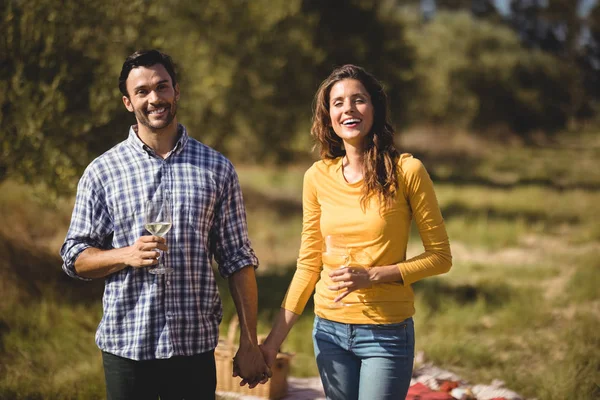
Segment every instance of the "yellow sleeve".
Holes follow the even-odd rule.
[[[318,200],[315,175],[318,172],[314,166],[304,174],[303,193],[303,226],[301,238],[301,245],[297,262],[297,268],[284,299],[282,303],[282,307],[296,314],[301,314],[314,290],[322,269],[321,253],[322,249],[322,238],[320,227],[321,208]]]
[[[424,252],[415,257],[398,264],[405,285],[411,284],[421,279],[431,276],[448,272],[452,265],[452,258],[449,241],[444,222],[433,187],[433,183],[423,164],[416,158],[409,157],[401,161],[401,171],[400,178],[405,184],[405,193],[414,217],[424,248]]]

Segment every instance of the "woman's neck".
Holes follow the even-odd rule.
[[[361,180],[363,177],[363,166],[364,152],[361,150],[351,146],[346,146],[346,154],[343,158],[342,163],[343,174],[345,179],[348,183],[354,183]]]

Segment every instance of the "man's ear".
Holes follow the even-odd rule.
[[[129,112],[134,112],[134,110],[130,100],[129,97],[125,96],[123,96],[122,99],[124,104],[126,108]]]
[[[175,86],[174,90],[175,92],[175,98],[178,102],[180,98],[180,96],[179,83],[178,85],[178,82]]]

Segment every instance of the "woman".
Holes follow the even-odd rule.
[[[387,97],[380,83],[362,68],[350,64],[334,70],[321,85],[315,97],[314,118],[311,132],[320,147],[321,160],[313,164],[305,174],[303,192],[303,230],[297,268],[273,328],[262,347],[268,364],[272,365],[278,349],[303,310],[315,287],[315,320],[313,334],[316,361],[326,394],[328,399],[401,399],[406,395],[412,374],[414,351],[414,297],[411,284],[426,277],[447,272],[452,265],[448,238],[431,180],[422,163],[408,154],[399,154],[393,144],[394,131],[388,120]],[[355,266],[324,265],[322,258],[324,238],[330,235],[342,239],[351,253],[366,252],[372,261],[363,268]],[[423,242],[425,252],[413,258],[405,260],[411,222],[413,216]],[[344,307],[331,307],[342,302]]]

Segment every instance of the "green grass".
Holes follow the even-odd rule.
[[[595,254],[590,254],[585,257],[575,257],[575,269],[567,284],[565,297],[572,301],[583,304],[600,300],[600,260],[597,253]],[[596,310],[600,310],[599,306]]]
[[[415,283],[417,347],[433,363],[456,373],[472,383],[490,383],[494,378],[505,381],[507,387],[531,399],[588,399],[600,397],[600,336],[597,332],[600,325],[600,225],[596,223],[600,210],[600,171],[592,162],[600,153],[600,142],[593,136],[563,137],[551,146],[539,148],[510,147],[507,151],[491,146],[472,162],[431,161],[431,170],[447,168],[443,176],[463,178],[460,182],[436,181],[436,190],[445,218],[453,250],[454,266],[448,274]],[[8,222],[0,231],[0,290],[4,295],[0,307],[0,398],[33,399],[105,398],[100,352],[94,344],[94,332],[101,315],[99,288],[63,277],[57,255],[71,214],[72,199],[46,201],[40,191],[7,181],[0,186],[0,216]],[[300,243],[302,176],[311,163],[291,168],[268,169],[256,166],[236,166],[244,192],[250,236],[262,264],[257,273],[259,292],[259,334],[267,335],[292,276]],[[291,373],[295,376],[317,376],[311,337],[313,315],[311,302],[283,345],[283,350],[294,354]],[[224,321],[228,322],[235,311],[224,280],[218,279],[224,304]],[[418,234],[413,227],[409,255],[423,251]],[[224,322],[220,333],[225,334],[228,325]],[[461,169],[463,164],[473,167],[469,171]]]
[[[89,306],[78,304],[67,304],[53,297],[52,292],[46,292],[39,300],[24,304],[17,304],[5,311],[0,321],[3,328],[2,341],[2,372],[0,376],[0,398],[13,399],[99,399],[104,398],[104,381],[100,353],[94,343],[94,331],[101,315],[100,304]]]

